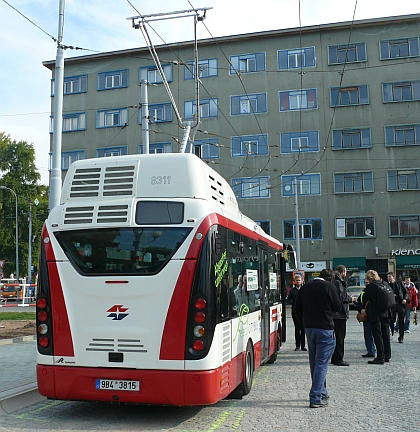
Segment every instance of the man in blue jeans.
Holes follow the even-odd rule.
[[[312,383],[309,395],[311,408],[319,408],[327,406],[329,397],[326,385],[326,377],[328,370],[328,365],[335,347],[334,326],[333,315],[340,310],[342,306],[342,302],[337,293],[336,287],[331,282],[334,278],[334,272],[330,269],[323,269],[318,277],[312,281],[302,286],[297,296],[295,304],[295,313],[297,318],[304,326],[307,339],[309,359]]]

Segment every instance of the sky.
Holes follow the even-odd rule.
[[[154,0],[66,0],[63,44],[80,47],[87,50],[65,50],[65,58],[70,57],[146,46],[141,32],[132,28],[129,18],[133,16],[181,11],[196,8],[213,8],[207,11],[205,25],[198,27],[198,39],[214,37],[296,27],[303,26],[349,21],[354,18],[358,20],[420,13],[419,0],[242,0]],[[52,37],[57,37],[59,0],[0,0],[0,132],[4,132],[17,141],[23,140],[34,144],[36,155],[36,163],[43,184],[48,184],[49,143],[49,120],[51,108],[50,87],[51,71],[42,65],[42,61],[55,60],[57,49]],[[156,33],[150,32],[155,45],[166,43],[193,40],[193,17],[185,17],[152,23]]]

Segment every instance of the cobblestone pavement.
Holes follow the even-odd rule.
[[[357,322],[353,310],[347,326],[346,349],[345,360],[350,363],[350,367],[340,367],[330,366],[327,379],[327,384],[331,397],[328,408],[310,409],[308,399],[310,376],[307,352],[294,352],[293,324],[288,309],[288,340],[281,349],[281,353],[276,363],[260,367],[255,373],[253,387],[250,394],[242,400],[225,400],[209,407],[150,407],[103,404],[80,402],[44,401],[17,412],[0,417],[0,431],[8,432],[23,431],[169,431],[173,432],[214,431],[321,431],[325,432],[348,431],[420,431],[420,412],[418,405],[420,398],[420,375],[418,366],[420,353],[420,326],[412,325],[410,334],[406,335],[404,344],[399,344],[396,336],[392,341],[392,357],[390,363],[383,365],[369,365],[361,355],[365,353],[363,338],[363,329]]]

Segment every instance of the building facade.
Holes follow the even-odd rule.
[[[227,179],[232,185],[242,212],[256,221],[270,234],[284,242],[295,244],[298,233],[301,264],[308,280],[324,266],[347,265],[352,284],[363,283],[365,270],[375,268],[383,278],[390,269],[399,275],[410,274],[414,281],[419,281],[420,264],[420,14],[237,35],[202,40],[198,42],[199,98],[200,123],[194,138],[193,151]],[[141,79],[155,85],[148,86],[150,153],[178,152],[184,131],[147,47],[65,59],[62,154],[62,176],[75,159],[142,153]],[[193,42],[182,42],[155,47],[181,119],[195,121],[197,112]],[[43,62],[52,72],[52,101],[54,93],[54,61]]]

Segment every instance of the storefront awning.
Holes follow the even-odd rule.
[[[365,270],[366,266],[366,257],[344,257],[340,258],[333,258],[333,269],[334,269],[339,265],[345,265],[347,269],[348,272],[360,270]]]
[[[410,255],[408,256],[396,256],[396,265],[397,269],[419,269],[420,267],[420,255]]]

